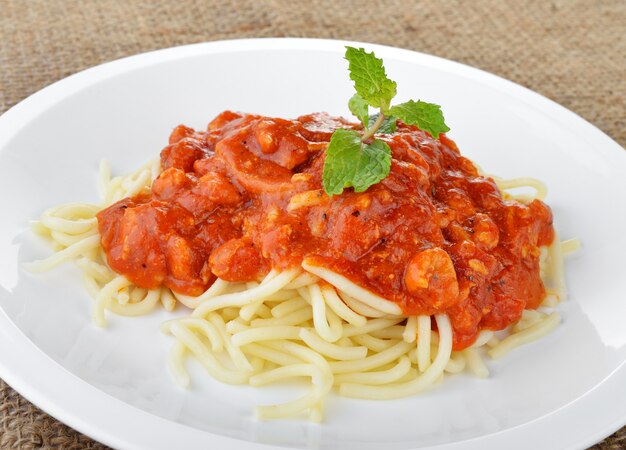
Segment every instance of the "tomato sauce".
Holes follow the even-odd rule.
[[[163,285],[183,294],[200,295],[218,277],[231,281],[255,281],[273,268],[280,270],[301,265],[303,259],[329,268],[389,300],[397,303],[407,315],[447,313],[454,331],[454,350],[472,345],[481,329],[499,330],[520,319],[523,309],[537,307],[546,294],[539,273],[539,246],[550,245],[554,235],[551,210],[539,199],[526,204],[503,198],[493,180],[479,175],[471,161],[461,156],[455,143],[443,135],[437,140],[418,128],[399,123],[396,133],[376,136],[389,144],[393,158],[389,176],[361,194],[348,189],[338,196],[329,197],[323,192],[321,180],[326,147],[333,131],[338,127],[360,129],[360,125],[319,113],[288,120],[226,111],[211,122],[206,131],[196,131],[182,125],[174,129],[161,155],[162,171],[150,190],[115,203],[98,214],[102,245],[111,268],[139,286],[150,289]]]

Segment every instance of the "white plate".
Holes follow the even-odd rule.
[[[19,264],[50,254],[50,249],[28,231],[28,222],[48,207],[65,201],[96,201],[96,170],[99,159],[106,156],[117,173],[129,171],[161,151],[173,126],[182,123],[201,128],[220,111],[230,109],[287,117],[323,110],[348,117],[347,102],[352,90],[343,56],[345,42],[313,40],[271,39],[208,43],[153,52],[99,66],[58,82],[24,101],[0,118],[0,190],[2,197],[0,239],[0,376],[34,403],[71,426],[111,446],[129,448],[252,448],[263,444],[310,448],[441,448],[581,448],[594,443],[626,423],[626,303],[623,292],[626,215],[626,154],[616,143],[581,118],[550,101],[508,81],[456,63],[413,52],[366,44],[384,59],[390,77],[399,83],[398,101],[420,98],[441,104],[455,139],[464,153],[489,172],[508,177],[531,175],[546,181],[551,191],[546,201],[552,206],[561,237],[580,237],[585,247],[566,264],[571,297],[561,308],[565,323],[548,337],[490,364],[491,377],[484,381],[465,375],[448,377],[441,387],[410,399],[380,402],[330,398],[324,425],[311,425],[303,421],[256,422],[251,417],[252,407],[294,394],[297,388],[258,389],[220,385],[193,366],[194,387],[188,392],[173,385],[164,364],[170,341],[159,333],[157,325],[169,315],[162,311],[143,318],[111,318],[109,329],[99,330],[90,322],[90,301],[75,267],[69,266],[36,277],[23,271]]]

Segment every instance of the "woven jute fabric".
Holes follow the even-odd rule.
[[[542,0],[404,1],[400,0],[372,1],[310,0],[303,2],[248,0],[235,1],[215,0],[156,2],[152,0],[67,0],[0,0],[0,113],[50,83],[93,65],[150,50],[197,42],[248,37],[314,37],[347,39],[385,44],[433,54],[468,64],[505,77],[547,96],[587,119],[624,146],[626,141],[626,2],[622,0]],[[34,406],[0,380],[0,449],[24,448],[101,449],[105,447],[63,425]],[[592,448],[606,450],[626,449],[626,427]]]

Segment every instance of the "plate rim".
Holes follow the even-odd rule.
[[[267,444],[241,440],[216,434],[162,418],[116,398],[74,375],[42,351],[20,330],[0,306],[0,377],[24,397],[55,418],[90,437],[115,448],[170,448],[180,444],[182,435],[187,448],[205,448],[207,444],[236,449],[249,448],[269,448]],[[0,153],[19,131],[39,114],[65,98],[111,77],[162,62],[194,56],[243,51],[263,51],[297,49],[304,51],[335,51],[342,45],[363,46],[390,57],[417,64],[423,64],[480,82],[536,107],[564,126],[575,121],[576,133],[601,144],[590,149],[610,158],[626,158],[626,153],[616,141],[588,121],[546,97],[523,86],[488,72],[457,62],[415,51],[366,42],[326,39],[294,38],[253,38],[204,42],[156,50],[126,57],[92,67],[55,82],[24,99],[0,116]],[[479,446],[486,449],[499,448],[505,444],[510,448],[550,448],[553,443],[539,437],[566,430],[567,448],[584,448],[602,439],[626,424],[626,403],[622,406],[613,401],[617,394],[626,399],[626,361],[624,361],[602,381],[584,394],[552,412],[525,423],[491,434],[434,446],[442,450],[457,450]],[[579,411],[591,408],[604,411],[605,421],[583,415],[585,425],[571,429],[567,426],[576,416],[577,407]],[[82,398],[91,398],[107,408],[94,408],[83,404]],[[123,413],[124,420],[117,420],[115,416],[105,412],[108,407]],[[41,370],[33,371],[25,361],[36,361]],[[53,379],[69,382],[67,387],[50,383]],[[607,425],[606,405],[613,405]],[[144,427],[153,428],[149,433],[143,432]],[[601,410],[592,405],[602,405]]]

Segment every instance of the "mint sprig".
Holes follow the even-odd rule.
[[[329,195],[340,195],[345,188],[353,187],[356,192],[363,192],[389,175],[391,164],[391,150],[387,143],[382,140],[374,138],[375,134],[387,134],[395,132],[397,118],[409,125],[415,125],[438,139],[440,134],[449,131],[439,105],[413,100],[393,106],[390,101],[396,96],[397,84],[387,77],[383,62],[372,53],[368,53],[362,48],[357,49],[347,46],[345,56],[349,63],[350,78],[354,81],[355,92],[348,105],[350,110],[361,122],[365,130],[363,134],[355,130],[337,129],[333,134],[326,152],[322,179],[325,192]],[[370,115],[369,107],[378,108],[380,112]]]

